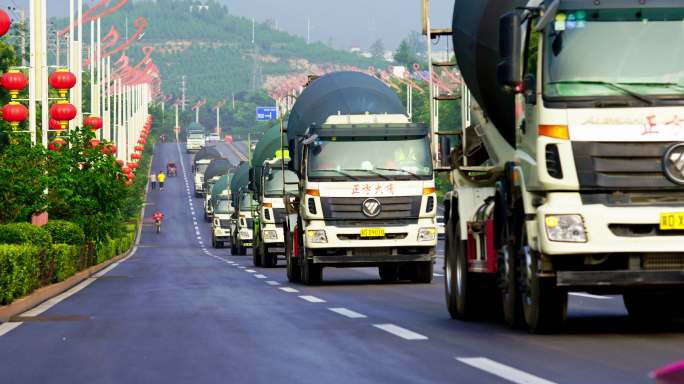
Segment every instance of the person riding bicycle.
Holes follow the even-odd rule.
[[[164,214],[162,212],[158,211],[156,211],[152,216],[153,219],[155,223],[157,232],[161,231],[160,230],[161,224],[164,218]]]

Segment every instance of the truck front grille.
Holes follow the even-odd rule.
[[[590,190],[650,190],[667,188],[668,189],[684,189],[684,188],[672,182],[665,176],[662,166],[662,157],[673,142],[573,142],[572,146],[577,173],[581,189]]]
[[[684,270],[684,253],[680,253],[674,254],[661,254],[643,255],[643,269],[648,270],[665,271],[680,270]]]
[[[375,198],[381,203],[381,212],[375,217],[369,217],[364,214],[362,208],[364,203],[368,198],[363,197],[359,198],[355,198],[322,197],[321,201],[323,208],[323,213],[326,220],[330,219],[335,220],[384,220],[417,218],[419,214],[422,196],[409,196],[407,197],[381,197]]]
[[[339,240],[343,240],[347,241],[352,240],[401,240],[405,239],[408,235],[407,233],[389,233],[384,236],[378,237],[361,237],[360,234],[338,234],[337,237]]]

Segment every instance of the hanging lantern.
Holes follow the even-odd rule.
[[[144,147],[139,145],[138,145],[134,147],[134,150],[138,152],[142,152],[144,149]]]
[[[50,117],[60,122],[62,129],[67,129],[69,121],[74,119],[77,115],[77,111],[76,107],[69,103],[65,101],[59,101],[52,105],[50,109]]]
[[[99,146],[101,142],[99,139],[94,138],[90,140],[91,147],[94,149],[97,148],[98,144]]]
[[[146,139],[144,138],[142,138],[138,140],[138,144],[143,145],[147,144],[146,143]]]
[[[129,173],[126,175],[129,180],[131,180],[135,179],[135,174],[133,173]]]
[[[133,153],[132,155],[131,153],[131,159],[134,160],[139,160],[141,159],[141,155],[137,153]]]
[[[130,167],[126,166],[127,165],[122,165],[121,170],[124,174],[127,174],[131,172],[131,171]]]
[[[49,120],[49,129],[52,130],[63,130],[61,123],[58,120],[51,118]]]
[[[58,91],[61,98],[66,98],[68,91],[76,85],[77,79],[75,75],[64,68],[61,68],[52,73],[49,78],[49,82],[52,87]]]
[[[24,73],[18,70],[10,70],[4,74],[0,80],[2,87],[8,91],[12,99],[17,98],[20,92],[25,89],[28,84],[28,80]]]
[[[119,167],[123,167],[124,165],[124,161],[120,159],[118,159],[117,158],[116,163]]]
[[[6,35],[9,30],[11,26],[11,20],[9,16],[4,10],[0,10],[0,37]]]
[[[117,148],[114,144],[110,143],[106,143],[102,148],[102,153],[104,153],[106,155],[111,155],[116,154],[117,150]]]
[[[132,170],[132,172],[139,168],[139,164],[134,162],[129,162],[127,166]]]
[[[59,152],[66,145],[66,141],[62,138],[55,138],[52,142],[48,144],[48,149],[51,151],[55,151]]]
[[[16,130],[21,122],[25,121],[28,116],[28,110],[23,104],[16,102],[10,102],[2,108],[2,116],[5,121],[8,122],[13,130]]]
[[[83,126],[87,128],[93,131],[94,131],[98,130],[102,128],[103,124],[102,118],[95,116],[89,116],[83,120]]]

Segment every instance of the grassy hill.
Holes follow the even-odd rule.
[[[144,37],[127,52],[134,59],[140,59],[142,55],[140,48],[147,45],[155,46],[153,57],[162,72],[164,92],[168,94],[179,94],[181,76],[185,75],[188,82],[188,100],[195,100],[205,97],[210,100],[231,99],[231,95],[253,90],[255,77],[257,89],[271,75],[305,72],[308,65],[320,65],[339,64],[367,67],[371,65],[386,65],[375,60],[366,59],[351,53],[335,50],[321,43],[307,45],[304,39],[276,30],[271,23],[257,23],[255,29],[255,41],[252,45],[252,21],[244,18],[231,15],[225,6],[212,1],[204,2],[208,7],[193,6],[198,2],[183,0],[131,2],[118,12],[103,19],[103,33],[113,25],[124,35],[127,19],[131,35],[135,29],[132,24],[137,17],[145,17],[149,22]]]

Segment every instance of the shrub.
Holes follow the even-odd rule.
[[[54,260],[55,266],[51,282],[60,282],[74,275],[79,270],[80,254],[80,249],[78,246],[63,244],[54,244],[50,251],[50,259]]]
[[[49,232],[52,237],[52,241],[56,244],[83,245],[85,242],[85,235],[83,229],[78,225],[69,221],[59,220],[50,220],[43,228]]]
[[[32,245],[0,245],[0,303],[4,304],[8,304],[16,298],[20,297],[29,293],[39,285],[39,267],[41,256],[43,252],[40,247]]]
[[[10,223],[12,224],[0,225],[0,244],[32,244],[40,247],[47,248],[52,242],[52,238],[49,232],[46,230],[28,223]]]

